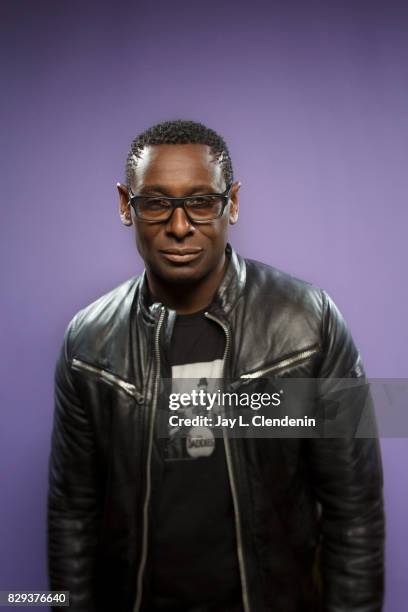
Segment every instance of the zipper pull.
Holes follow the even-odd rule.
[[[150,307],[150,311],[155,320],[157,321],[160,319],[161,313],[167,308],[160,302],[154,302]]]

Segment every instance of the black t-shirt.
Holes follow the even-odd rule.
[[[241,612],[241,594],[233,507],[226,464],[223,439],[214,436],[210,428],[179,428],[169,426],[164,453],[164,476],[159,496],[151,557],[152,567],[149,612],[230,612]],[[174,326],[169,357],[172,368],[172,392],[190,392],[192,388],[214,392],[222,374],[225,339],[223,330],[214,322],[205,317],[204,310],[197,313],[177,316]],[[202,406],[188,406],[177,411],[178,416],[192,417],[209,412]],[[193,441],[205,440],[200,445]]]

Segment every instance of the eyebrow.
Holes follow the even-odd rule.
[[[152,184],[150,185],[145,185],[140,191],[141,195],[149,194],[153,192],[160,193],[160,195],[164,195],[168,197],[174,197],[169,195],[167,190],[164,186],[157,184]],[[196,185],[190,190],[183,195],[187,196],[196,194],[201,191],[203,194],[212,193],[218,193],[212,189],[212,187],[207,184],[200,185]]]

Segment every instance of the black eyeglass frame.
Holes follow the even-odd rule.
[[[182,207],[189,221],[194,224],[209,223],[221,217],[224,213],[225,209],[229,202],[231,189],[232,189],[233,183],[231,182],[223,193],[218,193],[200,194],[178,198],[177,197],[159,196],[133,195],[129,187],[129,191],[131,195],[128,201],[129,205],[131,205],[137,218],[141,221],[148,223],[167,223],[173,215],[174,211],[177,207]],[[186,202],[197,199],[199,197],[215,197],[223,199],[223,204],[220,213],[215,217],[209,219],[193,220],[190,216],[187,208],[185,204]],[[146,219],[138,215],[136,203],[139,201],[146,198],[150,200],[165,200],[170,202],[171,206],[170,212],[167,218],[159,220]]]

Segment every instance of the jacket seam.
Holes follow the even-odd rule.
[[[70,345],[76,324],[78,316],[82,311],[81,309],[71,321],[68,328],[65,345],[65,355],[67,374],[69,376],[72,387],[78,402],[81,406],[86,416],[88,422],[92,429],[93,444],[97,447],[97,439],[96,439],[94,423],[86,403],[83,402],[78,387],[75,383],[75,381],[77,374],[72,366],[72,348]]]
[[[327,327],[326,323],[327,315],[327,309],[328,305],[327,298],[325,290],[321,289],[320,290],[322,302],[321,327],[320,333],[321,335],[321,342],[323,357],[325,353],[327,348]]]

